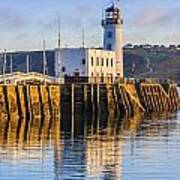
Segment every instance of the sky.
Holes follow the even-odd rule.
[[[62,19],[61,20],[62,47],[79,47],[82,43],[82,29],[85,29],[85,43],[87,47],[98,47],[102,45],[102,35],[103,31],[101,24],[102,10],[112,2],[112,0],[5,0],[7,1],[1,0],[0,7],[0,52],[2,49],[15,50],[25,50],[42,49],[43,39],[45,39],[47,48],[53,48],[57,47],[58,18]],[[124,32],[124,43],[129,43],[138,44],[142,43],[157,44],[163,44],[167,45],[172,44],[180,44],[180,0],[120,0],[119,4],[121,11],[122,18],[124,19],[124,24],[123,28]]]

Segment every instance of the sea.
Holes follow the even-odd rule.
[[[0,180],[74,180],[88,179],[107,180],[180,180],[180,111],[176,112],[167,112],[160,114],[143,115],[136,113],[132,118],[120,119],[114,119],[111,117],[96,117],[91,120],[88,120],[79,113],[78,117],[82,116],[80,119],[76,119],[73,133],[68,123],[63,123],[57,118],[44,119],[45,124],[41,124],[39,119],[33,119],[27,127],[22,123],[25,121],[18,119],[13,119],[7,123],[7,119],[0,119]]]

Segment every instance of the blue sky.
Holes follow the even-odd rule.
[[[48,48],[53,48],[57,46],[57,25],[58,17],[61,17],[62,35],[62,46],[81,46],[81,36],[82,28],[84,28],[86,33],[86,46],[90,47],[93,46],[101,46],[102,42],[102,29],[100,25],[101,16],[103,8],[112,2],[111,0],[7,0],[5,1],[1,1],[0,8],[0,49],[5,48],[11,50],[40,49],[42,46],[42,40],[46,39]],[[124,21],[124,35],[125,43],[129,42],[136,43],[169,44],[180,44],[180,0],[121,0],[120,3],[121,11]]]

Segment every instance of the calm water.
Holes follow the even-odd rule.
[[[75,128],[74,132],[71,131],[69,121],[62,123],[57,119],[48,119],[44,120],[45,123],[38,119],[31,120],[27,126],[26,120],[13,119],[8,122],[5,118],[0,120],[0,179],[5,180],[36,180],[46,179],[50,180],[65,179],[112,179],[135,180],[176,180],[180,179],[180,112],[177,113],[156,115],[142,117],[138,114],[131,119],[117,120],[110,117],[97,117],[90,120],[79,115],[76,119]],[[79,123],[83,120],[84,123]]]

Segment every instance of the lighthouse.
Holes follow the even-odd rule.
[[[118,3],[112,3],[109,7],[105,9],[105,15],[103,16],[102,25],[104,29],[104,31],[103,46],[104,50],[113,51],[116,53],[116,76],[121,77],[125,76],[124,75],[123,60],[123,21],[121,17],[120,9],[117,4]]]
[[[60,45],[55,51],[55,71],[56,77],[89,77],[85,78],[88,82],[93,83],[107,83],[111,82],[112,83],[116,81],[117,77],[124,77],[123,66],[123,35],[122,30],[123,22],[121,16],[120,10],[117,4],[118,3],[114,3],[105,9],[105,15],[103,15],[102,25],[104,29],[103,48],[91,48],[85,47],[87,48],[82,47],[72,48],[60,48]]]

